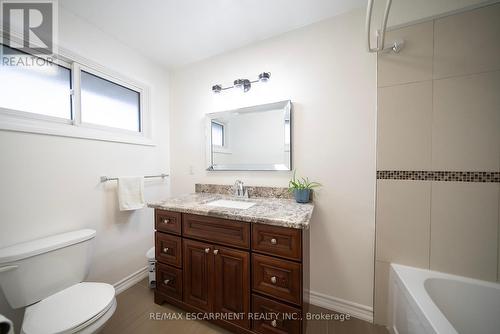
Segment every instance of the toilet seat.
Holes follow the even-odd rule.
[[[62,334],[79,332],[90,326],[101,318],[109,319],[114,311],[116,306],[115,293],[113,286],[103,283],[82,282],[65,289],[26,308],[22,329],[22,334]]]

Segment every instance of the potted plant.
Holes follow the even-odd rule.
[[[296,172],[294,171],[292,180],[289,181],[289,191],[293,192],[297,203],[307,203],[310,201],[311,191],[313,188],[321,186],[321,184],[317,182],[313,182],[309,181],[309,178],[296,178]]]

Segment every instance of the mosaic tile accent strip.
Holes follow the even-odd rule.
[[[294,198],[293,193],[289,192],[288,188],[280,187],[273,187],[251,186],[246,186],[250,198],[251,197],[280,198],[286,199],[290,199]],[[234,195],[234,190],[232,185],[205,184],[195,184],[195,193],[210,193],[228,195]]]
[[[500,183],[500,172],[475,172],[453,171],[385,171],[377,171],[377,179],[407,180],[445,181],[468,182],[491,183]]]

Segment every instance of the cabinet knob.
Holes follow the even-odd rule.
[[[270,240],[271,244],[276,245],[277,244],[277,240],[274,238],[273,238]]]
[[[170,223],[170,219],[164,219],[163,222],[165,224],[169,224]]]
[[[209,253],[210,252],[210,248],[205,248],[205,253]]]
[[[163,251],[165,253],[167,253],[169,250],[169,248],[164,248]]]
[[[274,276],[272,276],[271,279],[270,278],[272,284],[276,284],[277,282],[277,278]]]
[[[164,279],[164,284],[167,285],[168,285],[168,284],[170,281],[170,279],[166,279],[165,281]]]
[[[216,249],[213,251],[214,255],[217,255],[219,251],[219,250]]]
[[[271,325],[271,326],[275,328],[276,326],[277,328],[277,321],[276,320],[272,320]]]

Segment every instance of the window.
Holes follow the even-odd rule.
[[[212,140],[212,145],[218,147],[224,147],[225,145],[225,128],[223,124],[213,121],[211,123],[211,128],[212,136],[211,134]]]
[[[0,129],[48,134],[150,145],[149,130],[148,90],[143,85],[136,83],[87,60],[74,55],[67,57],[63,54],[52,60],[24,53],[1,44],[1,50],[9,49],[7,54],[0,53],[2,57],[0,65]],[[22,62],[6,63],[6,57],[29,59],[35,64],[30,66]],[[15,51],[17,55],[10,55]]]
[[[141,131],[140,112],[140,93],[97,76],[81,70],[81,111],[82,123],[89,123],[139,132]]]
[[[72,120],[71,95],[71,68],[52,63],[45,66],[0,66],[0,107],[7,109],[37,114],[69,120]],[[16,51],[4,45],[2,45],[4,52],[7,48],[11,54]],[[27,55],[19,52],[16,58]]]

